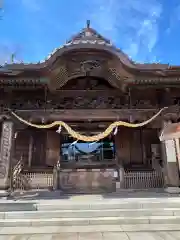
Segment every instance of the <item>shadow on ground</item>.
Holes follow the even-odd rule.
[[[61,191],[55,191],[41,190],[21,191],[16,191],[12,193],[10,197],[8,197],[8,199],[13,200],[42,200],[63,199],[79,198],[83,199],[83,196],[87,201],[88,197],[90,199],[98,200],[107,199],[113,199],[134,198],[156,198],[179,197],[180,195],[178,194],[171,194],[165,193],[163,189],[155,189],[149,190],[122,190],[117,193],[108,193],[90,194],[84,193],[68,194]]]

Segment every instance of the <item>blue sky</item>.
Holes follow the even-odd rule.
[[[37,62],[42,60],[51,52],[56,48],[64,44],[66,40],[79,31],[85,26],[87,19],[91,20],[91,26],[107,38],[111,39],[114,44],[125,52],[134,60],[140,62],[154,62],[169,63],[173,65],[180,65],[180,0],[87,0],[0,0],[3,1],[3,11],[1,12],[2,18],[0,21],[0,62],[9,61],[11,53],[15,51],[17,61],[32,62]]]

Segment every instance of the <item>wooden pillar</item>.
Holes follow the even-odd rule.
[[[0,195],[2,196],[6,196],[8,195],[7,190],[9,189],[10,185],[10,174],[12,174],[11,169],[12,159],[13,145],[14,131],[13,126],[13,122],[9,120],[2,122],[2,128],[0,146]]]
[[[60,175],[59,177],[60,171],[60,135],[54,131],[47,131],[46,151],[46,165],[53,167],[53,188],[54,190],[58,190],[60,185]]]
[[[34,136],[30,135],[29,142],[28,156],[28,166],[30,169],[32,161],[33,145],[33,137]]]
[[[126,135],[125,130],[124,128],[120,128],[119,127],[118,132],[115,137],[115,141],[116,157],[117,165],[119,173],[119,181],[116,182],[116,190],[124,188],[124,163],[127,159],[125,158],[129,158],[128,144],[125,148],[125,145],[123,145],[127,143],[126,139]],[[125,143],[124,142],[125,140]]]

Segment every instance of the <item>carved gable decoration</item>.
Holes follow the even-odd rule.
[[[67,82],[61,89],[62,90],[104,90],[113,89],[113,88],[105,79],[97,78],[87,77],[89,76],[85,77],[83,77],[75,79],[72,79]]]
[[[96,43],[100,42],[98,43],[104,44],[111,45],[111,43],[109,39],[107,39],[97,32],[97,31],[90,27],[90,24],[86,24],[88,25],[81,31],[75,35],[68,41],[67,40],[67,44],[80,43],[87,42]]]

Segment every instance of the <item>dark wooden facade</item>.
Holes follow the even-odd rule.
[[[43,63],[31,64],[17,63],[1,66],[0,71],[0,105],[1,127],[1,145],[0,188],[8,188],[7,178],[12,175],[13,166],[21,159],[23,163],[23,172],[30,172],[46,171],[54,174],[53,169],[56,169],[57,162],[60,162],[59,176],[56,188],[68,189],[69,183],[71,190],[85,189],[91,191],[97,187],[106,190],[111,190],[120,183],[119,187],[124,187],[122,183],[126,172],[143,171],[144,175],[147,171],[162,171],[166,185],[179,186],[179,172],[178,161],[169,168],[165,154],[163,155],[162,145],[159,139],[159,135],[165,122],[178,122],[180,118],[179,106],[180,100],[180,67],[163,64],[138,64],[133,62],[123,53],[112,45],[110,41],[104,38],[91,28],[87,27],[64,45],[55,51]],[[146,126],[137,129],[120,127],[116,136],[110,136],[115,146],[115,155],[111,161],[92,162],[82,163],[63,162],[61,158],[61,149],[64,139],[61,135],[66,136],[64,129],[60,135],[56,133],[56,129],[40,130],[23,125],[8,112],[9,108],[23,118],[31,122],[39,124],[49,123],[56,120],[61,120],[67,123],[74,129],[88,135],[104,131],[107,126],[114,121],[121,120],[134,123],[142,122],[150,118],[163,107],[168,107],[158,118]],[[170,172],[176,175],[176,182],[167,177]],[[8,135],[5,131],[12,128],[12,132]],[[7,154],[3,150],[7,144]],[[3,140],[4,136],[10,139],[7,141]],[[86,179],[86,185],[81,183]],[[118,173],[116,177],[114,170]],[[74,180],[77,184],[73,185]]]

